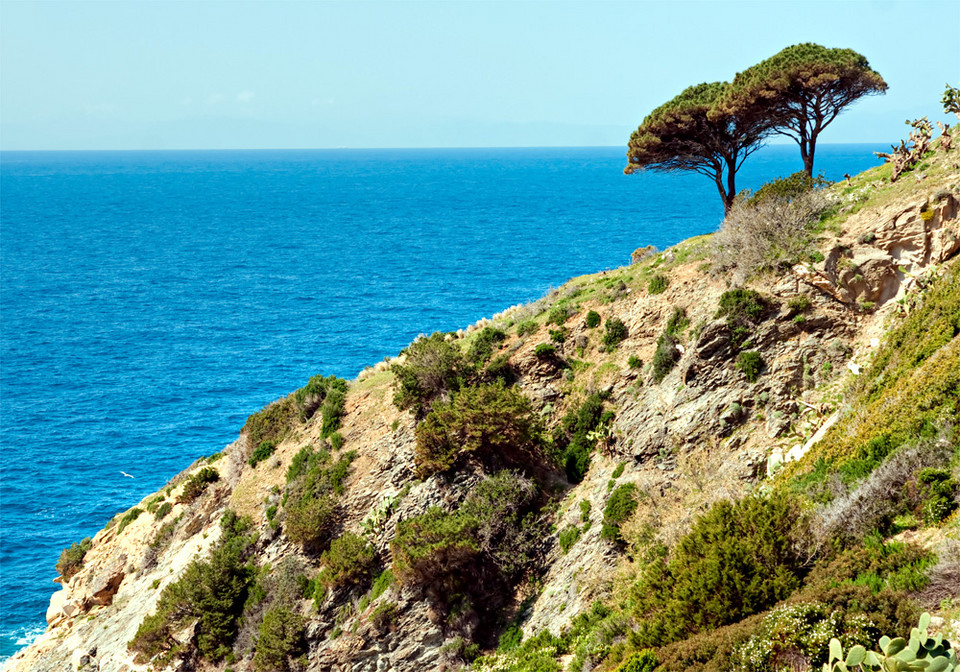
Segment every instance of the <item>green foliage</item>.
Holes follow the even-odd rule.
[[[654,382],[659,384],[675,366],[680,357],[680,354],[677,348],[677,341],[669,332],[665,331],[659,338],[652,363],[652,374]]]
[[[375,600],[383,594],[390,586],[394,584],[396,580],[394,574],[391,569],[386,569],[377,576],[374,580],[370,592],[370,599]]]
[[[738,354],[735,365],[738,370],[743,373],[748,382],[753,383],[757,381],[764,364],[759,351],[745,351]]]
[[[795,547],[794,536],[802,533],[802,518],[793,502],[780,495],[767,498],[749,497],[736,503],[720,502],[695,521],[690,532],[679,541],[668,560],[655,561],[648,565],[632,592],[636,617],[643,621],[632,639],[637,646],[662,645],[693,633],[731,623],[767,608],[791,594],[799,585],[805,570],[804,559]]]
[[[953,113],[960,118],[960,88],[953,87],[947,83],[941,101],[944,113]]]
[[[548,317],[548,323],[557,325],[558,326],[563,326],[571,314],[571,312],[566,305],[558,305],[553,306],[550,311]]]
[[[539,328],[538,324],[532,320],[519,322],[516,328],[517,336],[521,338],[525,336],[533,334],[537,332]]]
[[[794,315],[803,313],[810,309],[812,304],[809,298],[803,295],[799,295],[788,300],[788,307],[792,315]]]
[[[259,636],[256,641],[256,652],[254,658],[254,667],[261,672],[287,672],[292,669],[291,661],[306,652],[305,629],[304,617],[282,604],[270,608],[265,614],[259,629]]]
[[[83,539],[80,543],[73,542],[70,547],[63,549],[56,564],[56,571],[60,575],[64,582],[72,578],[82,567],[84,558],[86,554],[92,546],[92,540],[88,537]]]
[[[616,668],[615,672],[654,672],[659,663],[657,658],[653,651],[648,649],[643,651],[634,652],[622,663]]]
[[[560,327],[556,329],[550,329],[549,334],[552,341],[559,344],[564,343],[570,331],[565,327]]]
[[[760,147],[762,139],[771,131],[773,120],[761,113],[760,105],[742,106],[734,113],[729,113],[718,105],[725,95],[730,85],[725,82],[712,82],[689,87],[676,97],[654,110],[632,134],[628,144],[628,165],[623,172],[630,174],[642,169],[695,171],[708,177],[716,183],[726,212],[736,195],[735,174],[742,161]]]
[[[754,290],[744,289],[735,289],[724,292],[720,299],[717,317],[725,316],[730,335],[731,344],[736,348],[742,347],[748,340],[750,335],[755,329],[757,324],[763,317],[767,310],[766,303],[759,293]]]
[[[733,659],[737,665],[736,669],[746,672],[767,672],[773,670],[787,670],[788,660],[805,660],[806,669],[826,663],[827,653],[824,647],[831,636],[842,637],[846,646],[869,644],[876,631],[868,617],[861,613],[847,613],[819,603],[784,604],[765,617],[759,632],[734,650]]]
[[[329,549],[323,553],[321,559],[324,569],[321,575],[321,580],[329,587],[339,588],[363,584],[370,578],[376,562],[374,549],[370,543],[363,538],[353,533],[347,532],[332,542]]]
[[[773,200],[789,202],[815,189],[821,189],[833,184],[821,175],[814,178],[804,171],[800,171],[783,178],[778,178],[762,185],[747,201],[748,205],[755,206],[766,201]]]
[[[592,506],[590,500],[582,499],[579,504],[579,506],[581,513],[580,518],[582,522],[588,525],[590,524],[590,515]]]
[[[433,400],[444,397],[458,390],[469,373],[470,366],[455,342],[447,339],[447,335],[437,332],[430,336],[419,338],[403,351],[406,358],[404,364],[396,364],[392,367],[396,380],[393,402],[401,410],[412,408],[418,413],[428,409]]]
[[[212,467],[203,467],[187,480],[178,499],[179,503],[190,503],[196,500],[207,488],[212,483],[219,481],[219,472]]]
[[[312,446],[306,446],[294,457],[288,470],[286,493],[284,502],[286,511],[285,528],[288,537],[311,551],[320,550],[328,541],[335,522],[338,497],[344,493],[344,482],[349,472],[349,467],[356,455],[353,451],[343,454],[332,465],[329,452],[322,450],[315,451]]]
[[[567,554],[574,544],[579,540],[581,533],[581,529],[576,526],[568,526],[559,532],[558,537],[559,544],[564,554]]]
[[[340,432],[335,432],[329,437],[332,450],[337,451],[341,450],[345,442],[344,438]]]
[[[669,278],[662,274],[654,274],[651,278],[648,284],[648,293],[651,295],[656,295],[665,292],[669,285]]]
[[[496,654],[479,658],[474,662],[474,669],[483,672],[493,672],[507,669],[511,672],[560,672],[560,666],[555,659],[568,651],[568,645],[566,641],[551,634],[547,628],[540,633]]]
[[[626,464],[625,462],[620,462],[612,473],[611,476],[612,479],[617,479],[623,474]]]
[[[501,330],[489,326],[483,328],[476,336],[474,341],[468,353],[467,358],[478,368],[488,361],[494,352],[506,338],[506,334]]]
[[[143,512],[140,508],[134,507],[127,512],[120,520],[117,526],[117,534],[119,535],[125,528],[127,526],[138,518]]]
[[[634,355],[630,355],[628,359],[628,366],[633,369],[640,369],[643,365],[643,361],[638,357]]]
[[[247,419],[241,431],[248,436],[248,445],[258,446],[265,441],[278,442],[284,438],[295,425],[300,416],[298,405],[293,394],[270,404],[261,410],[250,415]]]
[[[556,355],[556,348],[553,344],[545,343],[541,343],[536,346],[534,351],[536,356],[541,359],[553,359]]]
[[[247,519],[241,519],[228,510],[221,519],[222,534],[207,560],[195,559],[184,571],[180,579],[166,587],[160,597],[155,613],[145,618],[127,648],[136,654],[135,662],[142,664],[152,660],[156,667],[162,667],[184,649],[174,636],[190,624],[195,624],[194,642],[201,657],[215,663],[230,653],[230,645],[237,631],[238,621],[254,576],[252,569],[245,561],[254,537],[245,536],[251,522]]]
[[[537,490],[532,483],[508,472],[501,472],[493,477],[484,479],[471,492],[459,510],[450,513],[434,506],[424,514],[399,522],[396,536],[391,542],[394,572],[399,583],[419,590],[426,594],[442,612],[467,614],[478,610],[488,615],[484,622],[492,622],[493,614],[509,600],[515,583],[533,563],[535,547],[545,534],[543,523],[536,518]]]
[[[397,604],[393,602],[383,602],[374,609],[370,616],[370,621],[376,629],[382,631],[388,628],[396,622],[399,618],[399,610]]]
[[[605,326],[605,332],[603,336],[603,344],[609,349],[613,349],[628,337],[628,330],[624,322],[617,317],[612,317],[607,319]]]
[[[927,490],[922,509],[923,520],[928,525],[937,525],[948,517],[957,507],[955,496],[957,489],[957,481],[948,470],[932,468],[925,468],[918,475],[918,482],[926,486]]]
[[[171,502],[165,502],[160,505],[155,513],[155,519],[159,520],[163,518],[171,512],[173,505]]]
[[[272,441],[263,441],[251,455],[247,462],[251,467],[255,467],[260,462],[270,457],[276,449],[276,443]]]
[[[595,328],[600,325],[601,321],[601,316],[595,311],[591,310],[586,314],[585,321],[586,326],[591,329]]]
[[[321,435],[326,438],[339,428],[344,411],[346,394],[348,389],[348,383],[344,380],[333,376],[325,377],[318,375],[310,378],[308,384],[296,392],[294,397],[300,420],[305,421],[309,419],[320,409],[322,416],[322,422]]]
[[[590,456],[596,445],[595,431],[612,418],[603,419],[603,397],[596,393],[589,396],[578,409],[571,409],[562,420],[560,426],[555,429],[553,435],[554,449],[561,457],[568,480],[573,483],[581,482],[590,464]]]
[[[424,514],[401,521],[397,524],[397,533],[391,544],[394,572],[400,585],[413,585],[432,591],[436,598],[445,600],[467,589],[465,578],[471,576],[477,568],[480,551],[477,535],[479,520],[471,516],[449,514],[439,507],[432,507]]]
[[[675,308],[668,321],[664,331],[658,339],[657,346],[652,363],[652,373],[654,382],[658,385],[675,366],[680,357],[680,353],[677,347],[681,334],[690,323],[683,308]]]
[[[636,484],[628,483],[616,488],[611,495],[604,510],[603,523],[601,533],[602,537],[615,543],[623,542],[620,532],[621,525],[631,517],[638,505]]]
[[[942,635],[931,636],[928,632],[930,616],[927,612],[920,616],[919,627],[912,629],[909,640],[901,637],[893,639],[887,636],[880,637],[878,651],[867,650],[863,645],[851,646],[845,657],[843,653],[843,644],[836,638],[829,640],[829,661],[823,664],[823,672],[845,672],[856,670],[862,672],[895,670],[905,672],[954,672],[960,668],[956,654],[949,641],[943,639]]]
[[[505,465],[523,468],[541,461],[540,435],[541,429],[539,419],[527,398],[514,388],[506,387],[500,382],[463,388],[449,403],[438,402],[416,430],[416,460],[418,473],[421,477],[454,469],[465,460],[473,459],[487,465]]]
[[[728,114],[758,114],[774,123],[777,133],[794,139],[800,147],[805,173],[812,175],[816,145],[820,132],[847,106],[867,95],[886,92],[887,85],[879,74],[871,69],[865,57],[850,49],[827,48],[811,43],[802,43],[785,48],[773,56],[739,73],[717,105]]]
[[[504,353],[494,358],[486,367],[483,372],[482,378],[483,382],[494,383],[499,381],[508,386],[513,384],[516,380],[517,374],[510,363],[509,358],[509,354]]]

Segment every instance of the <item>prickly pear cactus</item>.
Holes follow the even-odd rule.
[[[830,640],[829,662],[824,664],[822,672],[960,672],[960,665],[950,643],[938,635],[932,637],[927,633],[931,617],[927,612],[920,617],[919,627],[911,629],[910,639],[882,637],[879,642],[880,651],[868,651],[862,646],[853,646],[844,657],[840,642],[835,638]]]

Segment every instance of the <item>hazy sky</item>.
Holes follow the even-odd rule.
[[[893,142],[906,135],[905,118],[944,119],[939,102],[946,81],[957,86],[960,75],[960,0],[933,1],[597,2],[467,1],[419,2],[147,1],[86,1],[0,0],[0,146],[4,149],[91,149],[623,145],[645,115],[692,83],[724,79],[794,43],[808,41],[860,51],[890,84],[887,96],[864,99],[839,118],[822,137],[825,142]]]

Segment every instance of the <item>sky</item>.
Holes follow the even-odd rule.
[[[940,98],[946,83],[960,84],[960,0],[763,1],[495,1],[290,2],[274,0],[88,1],[0,0],[0,150],[472,147],[491,146],[623,146],[646,114],[693,83],[732,79],[736,73],[799,41],[853,49],[863,54],[890,85],[887,95],[863,99],[840,116],[821,136],[821,142],[896,142],[907,135],[906,118],[955,119],[941,114]]]

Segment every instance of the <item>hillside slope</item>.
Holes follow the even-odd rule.
[[[663,252],[639,251],[629,267],[574,279],[534,304],[515,307],[458,333],[425,338],[349,383],[322,377],[251,417],[235,443],[191,466],[62,560],[61,589],[50,602],[47,633],[8,661],[3,670],[276,670],[441,670],[473,665],[484,670],[612,669],[637,649],[655,648],[661,669],[807,669],[834,634],[849,645],[909,624],[923,608],[940,612],[942,629],[956,636],[960,578],[955,421],[960,410],[960,172],[957,149],[931,153],[924,165],[890,185],[886,165],[829,188],[829,205],[807,228],[815,235],[801,255],[751,273],[720,269],[711,237],[692,239]],[[807,632],[785,624],[784,608],[820,634],[777,648],[777,631]],[[733,544],[721,560],[710,553],[763,528],[771,534],[744,551]]]

